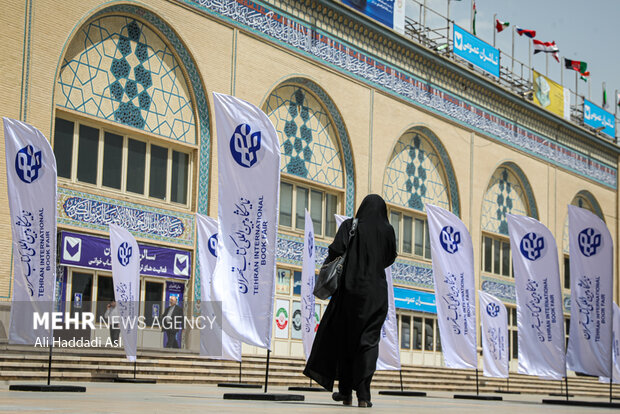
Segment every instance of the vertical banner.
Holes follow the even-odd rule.
[[[218,211],[219,223],[218,258],[212,284],[213,299],[222,302],[224,331],[232,337],[252,345],[269,349],[271,344],[276,266],[276,243],[280,179],[280,145],[275,129],[266,115],[256,106],[232,96],[213,93],[218,145]]]
[[[473,260],[473,248],[470,235],[465,225],[457,216],[442,208],[426,204],[430,239],[438,321],[443,353],[446,366],[452,368],[477,369],[475,295],[475,282]]]
[[[212,278],[217,260],[218,234],[218,225],[216,219],[196,213],[198,248],[198,257],[200,269],[201,304],[201,314],[206,320],[207,326],[200,330],[200,354],[216,359],[241,361],[241,343],[237,340],[231,338],[222,330],[221,306],[211,301],[211,292]],[[213,321],[212,325],[215,329],[211,328],[211,321]]]
[[[593,213],[581,208],[568,205],[571,288],[571,308],[570,331],[567,354],[567,363],[569,369],[590,375],[609,377],[612,366],[611,359],[613,319],[613,241],[605,223]]]
[[[483,368],[483,376],[501,378],[509,378],[508,333],[508,316],[506,307],[500,300],[489,294],[479,290],[479,295],[482,336],[483,358],[484,363]]]
[[[51,334],[49,326],[34,326],[34,313],[42,315],[52,311],[56,270],[56,193],[57,185],[56,160],[50,144],[41,132],[33,126],[13,119],[3,118],[4,124],[7,188],[10,212],[10,220],[12,231],[14,284],[9,334],[9,342],[13,344],[32,344],[49,338]]]
[[[550,379],[561,379],[566,375],[564,323],[556,241],[552,234],[543,224],[532,218],[510,214],[507,217],[514,268],[517,305],[518,345],[518,372]]]
[[[398,331],[395,308],[394,292],[392,280],[392,268],[390,267],[385,270],[388,293],[388,312],[381,330],[381,336],[379,346],[379,356],[377,360],[376,370],[401,370],[400,354],[398,342]]]
[[[620,383],[620,308],[615,302],[613,305],[613,339],[612,343],[613,377],[613,383]],[[609,382],[609,377],[599,377],[599,381],[604,382]]]
[[[305,230],[302,260],[301,300],[302,308],[302,339],[305,356],[308,358],[310,354],[315,336],[315,329],[316,325],[315,318],[315,301],[313,292],[315,283],[316,260],[315,253],[316,252],[313,225],[311,217],[307,209],[305,211]]]
[[[132,362],[136,360],[137,348],[139,306],[140,272],[140,252],[136,241],[129,231],[115,224],[109,224],[112,265],[112,270],[114,290],[114,295],[117,305],[121,337],[128,360]]]

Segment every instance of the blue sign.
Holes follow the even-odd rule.
[[[589,101],[584,99],[584,123],[596,129],[603,128],[602,132],[615,139],[615,118],[612,113],[608,112]]]
[[[406,309],[410,310],[436,314],[437,312],[436,308],[435,295],[434,293],[420,291],[398,287],[394,287],[395,307],[399,309]]]
[[[499,78],[500,68],[500,55],[499,50],[493,47],[487,43],[470,34],[470,33],[456,25],[453,25],[454,29],[453,36],[453,52],[459,57],[464,59],[485,71]]]
[[[379,22],[399,32],[404,33],[404,24],[405,4],[404,0],[341,0],[341,2],[357,10],[370,18]]]

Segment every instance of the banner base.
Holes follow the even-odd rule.
[[[502,390],[496,390],[493,392],[497,393],[506,394],[521,394],[521,392],[520,391]]]
[[[394,396],[413,397],[424,397],[428,396],[426,392],[416,391],[404,391],[388,390],[384,390],[377,393],[380,395]]]
[[[155,384],[157,380],[153,379],[149,379],[129,378],[114,378],[113,382],[122,383],[130,383],[151,384]]]
[[[327,392],[327,390],[321,387],[297,386],[291,386],[287,388],[290,391],[311,392]]]
[[[238,383],[218,383],[217,385],[218,387],[233,388],[255,389],[259,389],[263,386],[259,384]]]
[[[20,391],[43,392],[86,392],[86,387],[81,386],[61,385],[48,385],[44,384],[40,385],[26,384],[18,384],[14,385],[10,385],[9,388],[10,391]]]
[[[566,398],[567,396],[565,393],[550,393],[547,395],[555,397],[562,397]],[[568,394],[568,398],[569,397],[574,397],[574,394]]]
[[[560,405],[575,406],[590,407],[613,408],[620,408],[620,403],[606,402],[587,401],[571,400],[561,400],[543,399],[542,402],[544,404]]]
[[[304,401],[305,399],[304,395],[294,394],[285,394],[263,393],[229,393],[223,395],[223,399],[228,400],[243,400],[266,401]]]
[[[502,401],[503,397],[499,396],[479,395],[464,395],[456,394],[452,397],[455,399],[469,399],[478,400],[497,401]]]

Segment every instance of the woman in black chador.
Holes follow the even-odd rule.
[[[387,283],[384,269],[393,263],[397,255],[394,231],[388,220],[386,203],[379,195],[371,194],[364,199],[357,212],[358,224],[357,230],[348,248],[347,261],[338,289],[331,299],[319,326],[304,373],[331,392],[335,379],[339,381],[338,392],[333,394],[333,399],[350,406],[352,402],[352,390],[356,390],[360,407],[371,407],[370,383],[376,368],[381,329],[387,315],[388,303]],[[342,223],[329,250],[326,264],[344,253],[352,224],[352,218]]]

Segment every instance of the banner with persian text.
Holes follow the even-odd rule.
[[[479,290],[480,313],[481,319],[481,330],[483,353],[483,376],[501,378],[508,378],[509,374],[508,335],[508,316],[506,307],[501,301],[492,295]]]

